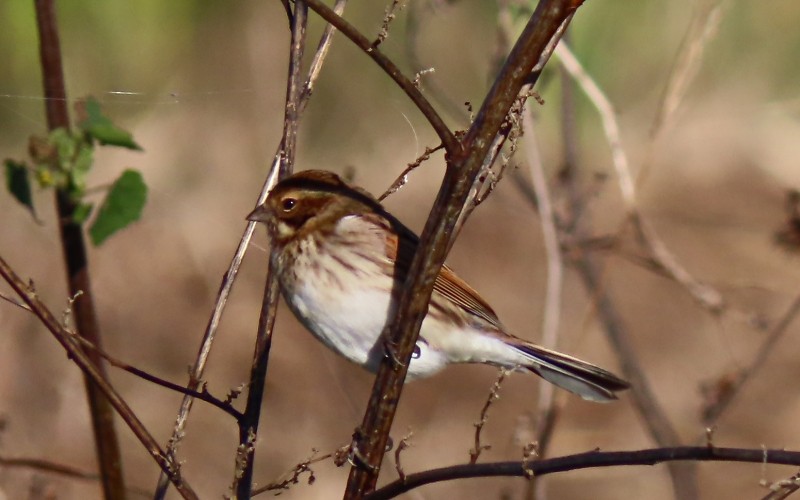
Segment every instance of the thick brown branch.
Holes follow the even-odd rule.
[[[518,40],[482,106],[460,149],[453,153],[453,148],[448,148],[448,166],[443,183],[421,237],[420,245],[413,259],[407,280],[400,294],[394,314],[385,333],[391,353],[381,363],[363,421],[354,441],[354,454],[364,466],[353,466],[344,498],[362,498],[364,494],[374,489],[408,365],[432,291],[434,282],[452,241],[454,228],[489,149],[517,95],[551,41],[581,2],[572,1],[542,0]]]
[[[73,219],[77,204],[64,188],[58,188],[55,192],[60,234],[60,242],[66,269],[69,294],[72,298],[81,294],[73,309],[78,334],[97,346],[101,346],[101,336],[94,304],[88,265],[88,260],[82,226]],[[48,129],[69,128],[69,120],[54,0],[35,0],[35,6],[40,45],[40,54]],[[88,376],[84,378],[91,417],[96,451],[101,473],[104,497],[108,499],[122,499],[126,497],[119,444],[115,428],[113,409],[96,384]],[[93,353],[89,353],[100,377],[108,378],[101,358]]]

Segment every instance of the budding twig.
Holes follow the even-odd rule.
[[[491,445],[482,445],[480,440],[483,428],[488,421],[488,413],[489,409],[495,400],[499,399],[499,394],[504,378],[514,370],[503,368],[499,372],[498,378],[491,387],[490,392],[481,410],[480,414],[479,421],[473,424],[475,428],[474,441],[474,446],[470,451],[470,463],[475,464],[483,450],[491,449]]]

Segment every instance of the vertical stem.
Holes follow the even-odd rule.
[[[72,218],[76,204],[64,190],[57,190],[55,195],[62,250],[66,268],[70,296],[82,295],[73,303],[73,313],[78,334],[101,349],[101,338],[90,283],[86,248],[81,225],[74,222]],[[40,57],[42,69],[48,129],[69,128],[69,121],[54,0],[35,0],[37,23],[40,40]],[[104,495],[106,499],[125,499],[125,491],[119,446],[114,424],[113,408],[95,383],[86,374],[84,378],[89,402],[98,461],[101,473]],[[101,357],[95,352],[91,351],[86,353],[96,366],[101,376],[108,379]]]
[[[273,328],[277,310],[279,291],[276,272],[270,259],[258,328],[258,332],[250,379],[246,408],[239,424],[239,450],[234,485],[237,499],[245,500],[251,497],[255,444],[259,424]],[[303,81],[300,74],[306,39],[307,5],[303,0],[296,0],[292,18],[292,30],[283,133],[280,155],[279,179],[291,174],[294,164],[300,111],[302,107]]]

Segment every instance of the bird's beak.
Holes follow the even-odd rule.
[[[246,220],[256,222],[266,222],[268,213],[268,209],[265,203],[255,208],[246,218]]]

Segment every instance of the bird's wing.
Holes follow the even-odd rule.
[[[445,265],[436,278],[434,286],[434,293],[439,293],[445,298],[472,315],[482,319],[501,331],[503,329],[495,312],[477,292]],[[380,214],[370,214],[373,223],[387,229],[390,236],[386,241],[386,254],[389,260],[394,263],[394,278],[401,283],[405,281],[414,255],[418,246],[418,237],[409,229],[388,213],[384,212]]]

